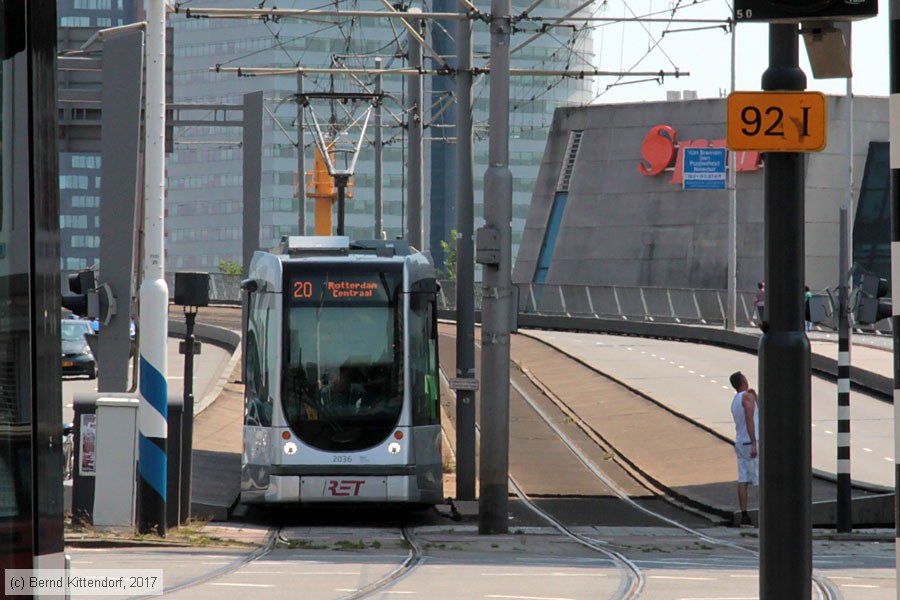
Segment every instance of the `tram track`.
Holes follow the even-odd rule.
[[[416,537],[413,529],[403,524],[401,528],[401,534],[404,541],[409,545],[408,556],[402,563],[386,575],[348,595],[341,598],[341,600],[359,600],[371,597],[378,593],[385,591],[411,574],[422,564],[424,557],[424,552]]]
[[[632,499],[613,481],[602,472],[568,437],[539,406],[530,395],[514,379],[510,378],[510,384],[557,435],[562,442],[569,448],[588,470],[605,483],[613,492],[621,500],[636,510],[653,517],[671,526],[676,527],[705,543],[737,549],[758,558],[760,553],[750,546],[733,542],[708,535],[642,505]],[[824,576],[814,572],[812,578],[813,588],[819,600],[840,600],[842,596],[835,586]],[[580,428],[586,428],[587,424],[574,413],[558,398],[548,396],[545,392],[546,397],[565,413],[571,415]],[[616,599],[637,598],[643,585],[643,576],[641,575],[641,587],[632,595],[622,595]],[[516,490],[519,497],[524,497]],[[580,536],[589,541],[594,541]]]
[[[218,568],[210,571],[173,586],[165,588],[163,595],[176,593],[193,589],[222,578],[268,555],[274,550],[282,532],[282,527],[270,527],[264,543],[249,552]],[[142,600],[159,597],[155,596],[139,596],[133,597],[129,600]]]
[[[630,508],[669,526],[678,528],[702,543],[729,548],[759,558],[759,552],[753,546],[724,539],[702,532],[637,502],[597,465],[554,421],[526,389],[510,376],[510,386],[591,474],[600,481],[620,500]],[[627,600],[639,597],[644,589],[645,577],[639,566],[623,554],[609,548],[607,543],[575,532],[563,522],[538,506],[510,474],[510,486],[523,504],[573,541],[607,556],[617,567],[622,575],[622,581],[614,600]],[[598,438],[598,433],[573,410],[538,380],[525,368],[515,366],[534,388],[562,414],[566,420],[574,424],[594,443],[604,450],[612,450],[606,442]],[[814,571],[812,577],[813,596],[819,600],[841,600],[842,596],[837,587],[826,577]],[[661,493],[653,484],[641,477],[639,471],[626,469],[630,476],[653,493]],[[446,380],[448,375],[441,369],[441,375]]]

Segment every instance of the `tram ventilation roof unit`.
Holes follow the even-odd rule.
[[[406,256],[412,254],[409,244],[406,240],[356,240],[351,245],[351,251],[355,253],[370,253],[374,252],[379,257]]]
[[[349,253],[350,243],[349,237],[345,236],[284,236],[281,242],[281,250],[283,254],[293,255],[310,254],[336,254],[345,255]]]
[[[407,256],[413,254],[406,240],[360,240],[351,242],[347,236],[284,236],[281,242],[280,249],[281,253],[292,256],[321,254],[326,255],[373,254],[380,257]]]

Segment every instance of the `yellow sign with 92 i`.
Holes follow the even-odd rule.
[[[766,91],[762,92],[733,92],[727,98],[727,148],[738,151],[785,152],[817,152],[825,149],[827,142],[827,106],[824,94],[817,92]]]

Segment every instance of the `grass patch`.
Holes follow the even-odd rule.
[[[381,543],[378,541],[366,542],[361,540],[356,542],[345,540],[335,542],[334,549],[338,551],[350,551],[370,549],[377,549],[381,548]]]
[[[192,518],[186,523],[175,528],[168,528],[164,538],[154,533],[140,533],[134,530],[122,529],[98,529],[89,524],[72,519],[71,515],[67,515],[64,524],[64,534],[72,543],[88,541],[102,541],[114,543],[141,542],[154,543],[164,543],[197,547],[218,546],[229,546],[252,547],[256,544],[226,538],[204,531],[210,520],[206,519]]]
[[[279,548],[294,549],[321,550],[327,549],[327,546],[321,544],[317,544],[309,540],[292,539],[285,542],[279,541],[275,546]]]

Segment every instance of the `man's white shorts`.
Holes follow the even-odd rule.
[[[756,458],[750,458],[751,448],[751,444],[735,444],[735,451],[737,456],[738,470],[738,483],[748,483],[754,485],[759,485],[759,465],[758,452]]]

